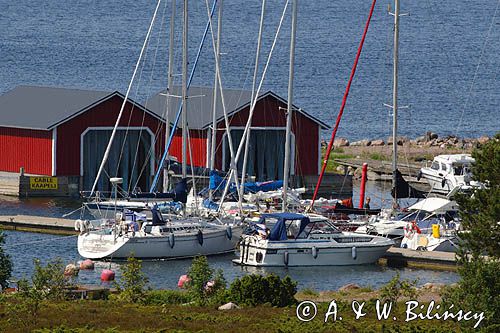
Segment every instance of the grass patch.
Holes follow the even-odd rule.
[[[76,301],[46,302],[40,312],[37,321],[28,323],[24,326],[15,325],[15,321],[5,317],[5,309],[10,305],[8,299],[0,305],[0,332],[24,332],[28,331],[47,332],[147,332],[153,331],[212,332],[358,332],[460,332],[461,326],[454,321],[418,320],[405,323],[405,305],[401,304],[394,309],[389,320],[377,321],[374,302],[367,301],[364,309],[366,316],[356,320],[352,311],[350,302],[338,301],[338,311],[343,320],[334,322],[331,317],[325,324],[324,319],[330,302],[318,303],[318,314],[311,322],[302,322],[297,319],[295,306],[280,308],[268,306],[246,307],[238,310],[226,311],[219,311],[212,307],[203,307],[176,305],[150,306],[138,304],[116,303],[109,301]],[[397,321],[392,320],[392,316],[397,316]]]
[[[318,292],[311,288],[305,288],[300,291],[299,292],[300,295],[304,296],[308,296],[317,297],[319,296],[319,292]]]

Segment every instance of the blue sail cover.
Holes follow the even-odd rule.
[[[148,192],[134,193],[130,194],[130,198],[152,198],[165,199],[169,198],[174,200],[185,204],[187,201],[187,181],[185,178],[176,184],[174,191],[166,192],[163,193],[159,192]]]
[[[276,190],[283,187],[283,183],[282,179],[277,181],[257,182],[246,182],[244,185],[244,193],[256,193],[260,191],[266,192],[269,191]],[[209,189],[214,190],[223,189],[226,185],[227,181],[225,180],[214,171],[211,171],[210,176]],[[237,189],[235,183],[231,183],[229,187],[229,193],[236,193]]]
[[[274,241],[281,241],[287,239],[287,230],[286,221],[295,220],[301,220],[299,231],[296,236],[300,235],[308,224],[310,223],[310,219],[306,216],[300,214],[290,213],[274,213],[272,214],[263,214],[259,223],[265,222],[265,218],[273,218],[277,219],[277,223],[273,227],[270,232],[269,240]]]

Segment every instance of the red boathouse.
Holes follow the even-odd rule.
[[[124,99],[122,93],[46,87],[20,86],[0,96],[0,171],[17,173],[22,166],[27,174],[54,176],[79,176],[79,190],[90,190]],[[105,170],[106,177],[101,177],[98,188],[102,190],[109,190],[108,177],[118,176],[124,178],[123,186],[127,191],[139,186],[143,191],[148,189],[164,147],[166,95],[159,93],[147,101],[144,106],[128,99]],[[252,123],[248,173],[256,176],[257,180],[281,179],[284,151],[284,134],[286,119],[286,101],[272,92],[266,92],[258,97]],[[317,175],[320,163],[320,131],[329,126],[295,107],[292,128],[292,175]],[[195,166],[208,166],[210,158],[213,88],[191,87],[189,91],[188,110],[188,120],[190,143],[190,152]],[[251,91],[225,89],[224,94],[235,151],[240,140],[248,116]],[[217,127],[216,131],[216,169],[227,170],[229,163],[229,153],[220,95],[216,110]],[[181,144],[180,131],[177,131],[169,154],[181,161]],[[171,98],[168,118],[172,124],[179,106],[179,98]],[[180,89],[174,86],[171,95],[180,95]]]

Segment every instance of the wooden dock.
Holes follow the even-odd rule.
[[[35,232],[48,233],[52,234],[73,235],[78,233],[74,229],[74,220],[68,219],[47,217],[20,215],[0,215],[0,228],[8,230],[26,231]]]
[[[369,171],[375,172],[381,174],[392,174],[392,161],[369,160],[352,158],[353,159],[334,159],[334,163],[344,166],[349,167],[356,169],[362,167],[363,163],[367,163]],[[402,163],[398,163],[398,169],[402,174],[404,176],[412,177],[416,177],[420,169],[423,165],[418,164]]]
[[[457,265],[455,259],[455,253],[450,252],[430,251],[418,251],[409,249],[405,249],[397,247],[391,247],[379,261],[379,263],[392,267],[405,267],[420,268],[440,270],[457,270]]]

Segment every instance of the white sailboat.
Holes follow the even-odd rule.
[[[131,255],[141,258],[150,259],[166,258],[171,259],[233,252],[242,228],[239,224],[227,225],[211,222],[199,217],[188,217],[184,214],[176,215],[168,215],[166,221],[156,207],[152,207],[152,222],[145,222],[141,225],[133,219],[127,221],[123,214],[117,213],[116,198],[113,218],[75,224],[81,232],[78,238],[78,252],[84,257],[94,259],[104,259],[125,258]],[[186,105],[187,99],[187,34],[188,12],[187,0],[184,0],[183,55],[183,73],[182,88],[183,111],[182,115],[183,155],[182,176],[185,181],[187,174],[186,153],[187,141]],[[115,178],[111,180],[115,188],[115,193],[121,178]],[[111,145],[110,141],[105,158]],[[105,164],[104,159],[101,168]],[[98,173],[99,178],[102,169]]]

